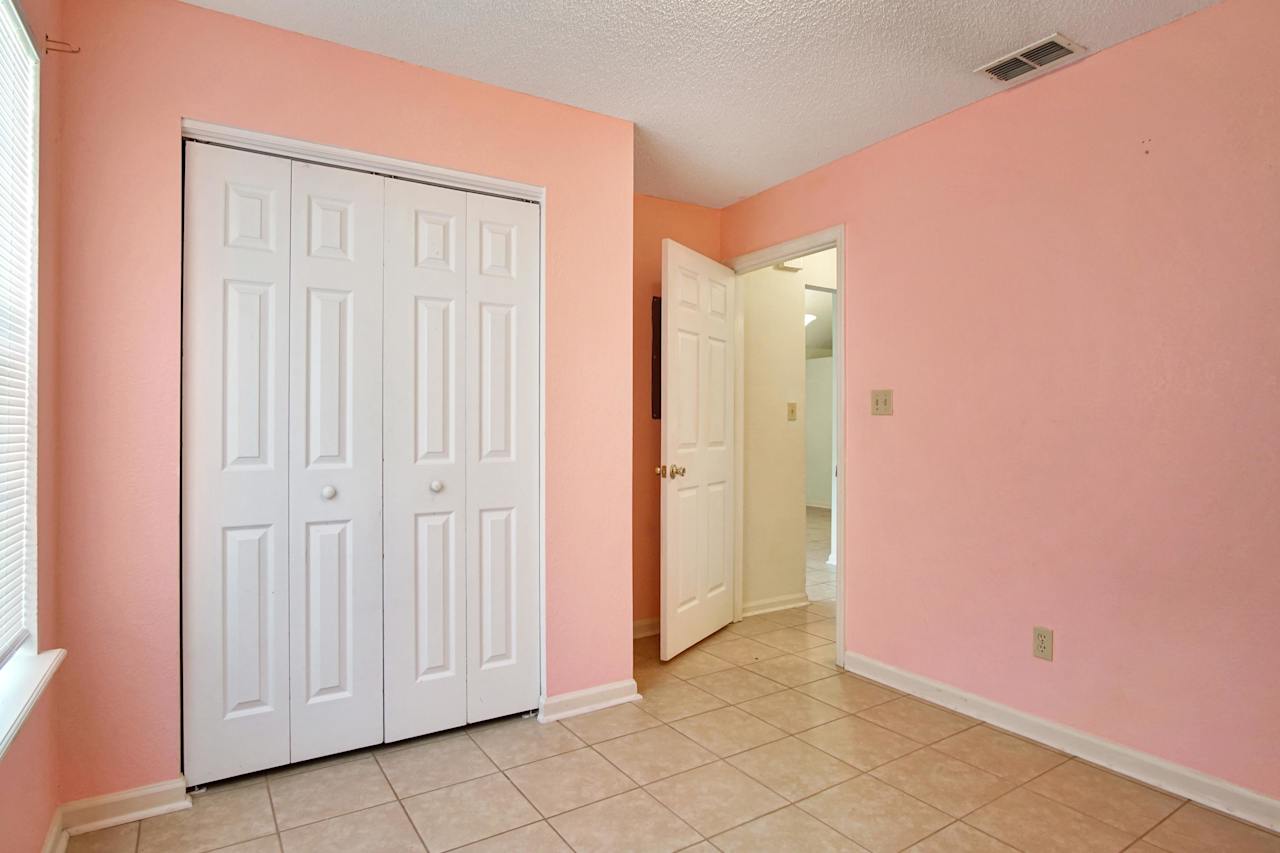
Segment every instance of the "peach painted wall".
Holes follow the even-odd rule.
[[[547,186],[546,495],[548,689],[553,696],[630,677],[631,441],[631,267],[633,129],[632,124],[167,0],[107,0],[68,5],[64,33],[84,51],[65,63],[61,293],[58,403],[64,416],[58,448],[61,642],[70,650],[61,678],[59,737],[63,756],[62,798],[70,800],[174,778],[179,773],[179,458],[181,195],[180,119],[189,117]]]
[[[1275,0],[1229,0],[1029,84],[968,107],[736,204],[724,211],[722,252],[729,257],[842,222],[847,237],[848,515],[847,649],[1280,798],[1280,684],[1270,650],[1280,646],[1280,131],[1280,63],[1269,48],[1280,19]],[[1029,654],[1032,625],[1056,629],[1056,661],[1044,664]],[[866,392],[876,386],[896,389],[894,418],[869,418]]]
[[[56,320],[59,308],[58,289],[60,121],[63,61],[61,56],[42,57],[40,104],[41,131],[39,257],[38,450],[38,638],[40,650],[59,647],[57,595],[56,450],[58,443],[57,395],[58,335]],[[19,851],[40,849],[59,801],[59,750],[57,736],[59,682],[55,676],[0,763],[0,821],[4,843]],[[18,4],[37,41],[47,32],[57,38],[63,27],[61,0],[19,0]]]
[[[660,463],[660,423],[651,418],[651,298],[661,295],[662,239],[671,238],[711,258],[719,258],[721,211],[637,194],[634,198],[633,280],[634,288],[633,324],[634,362],[633,387],[633,511],[632,534],[634,620],[658,618],[660,579],[659,527],[660,492],[652,469]]]

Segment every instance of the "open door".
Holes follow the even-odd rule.
[[[656,473],[661,479],[661,659],[668,660],[730,622],[733,614],[734,476],[734,369],[735,275],[733,271],[667,238],[663,242],[663,278],[661,463]]]

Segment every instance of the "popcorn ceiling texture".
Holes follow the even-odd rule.
[[[632,121],[636,124],[636,192],[714,207],[725,205],[1003,89],[971,71],[986,62],[1058,30],[1095,52],[1211,4],[1211,0],[708,0],[495,0],[483,3],[418,0],[186,0],[198,5]]]

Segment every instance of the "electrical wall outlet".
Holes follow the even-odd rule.
[[[1053,661],[1053,631],[1047,628],[1037,626],[1033,628],[1033,656],[1044,660]]]
[[[893,389],[876,389],[871,391],[871,414],[877,416],[893,415]]]

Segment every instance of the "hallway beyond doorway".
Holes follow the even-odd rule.
[[[831,554],[831,511],[826,508],[807,506],[806,511],[807,534],[806,539],[806,591],[810,602],[834,600],[836,583],[836,567],[827,561]]]

